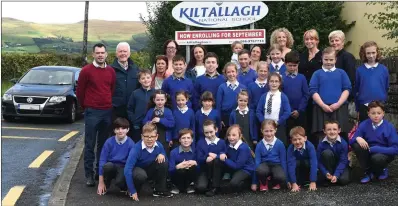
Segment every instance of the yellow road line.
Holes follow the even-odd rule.
[[[42,163],[55,151],[47,150],[45,150],[42,154],[37,157],[28,167],[31,168],[39,168]]]
[[[25,139],[40,140],[57,140],[53,138],[47,138],[35,137],[31,137],[15,136],[1,136],[1,138],[12,139]]]
[[[72,131],[70,132],[64,136],[60,139],[57,141],[62,141],[63,142],[68,140],[72,137],[78,133],[80,132],[78,131]]]
[[[40,128],[24,127],[2,127],[2,129],[12,129],[27,130],[37,130],[44,131],[42,130],[47,131],[71,131],[69,130],[60,129],[44,128]]]
[[[25,187],[26,186],[15,186],[13,187],[12,187],[2,201],[2,205],[7,206],[14,206],[22,193]]]

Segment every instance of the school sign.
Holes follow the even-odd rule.
[[[187,25],[205,28],[228,28],[251,24],[261,19],[267,15],[268,11],[268,7],[262,2],[182,2],[174,7],[172,11],[173,17],[178,21]],[[265,44],[265,30],[209,30],[201,31],[176,31],[175,39],[180,45],[209,44],[229,44],[237,40],[251,44]]]

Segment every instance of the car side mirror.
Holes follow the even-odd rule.
[[[10,83],[11,81],[14,85],[15,84],[19,81],[18,80],[17,78],[12,78],[14,79],[10,79]]]

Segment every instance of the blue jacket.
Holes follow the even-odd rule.
[[[140,87],[140,85],[138,79],[138,72],[139,70],[136,64],[129,58],[128,59],[128,69],[126,70],[119,65],[117,57],[112,64],[110,66],[115,70],[116,78],[116,84],[114,93],[112,99],[112,107],[127,106],[128,102],[133,91]]]
[[[142,121],[146,114],[147,106],[149,102],[151,97],[155,90],[154,89],[146,90],[145,89],[141,87],[141,88],[135,90],[130,97],[127,108],[128,117],[133,127],[137,129],[139,129],[142,125]]]
[[[289,101],[286,95],[282,92],[281,95],[281,105],[279,114],[278,125],[285,125],[286,121],[290,116],[291,112]],[[262,95],[258,103],[256,111],[256,114],[259,121],[261,124],[264,120],[264,112],[266,100],[267,93],[266,93]]]
[[[249,109],[249,116],[250,134],[250,138],[254,141],[258,141],[258,128],[256,118],[255,111],[251,109]],[[237,124],[236,114],[236,110],[233,110],[230,115],[229,121],[229,125]]]

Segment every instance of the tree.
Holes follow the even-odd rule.
[[[323,48],[329,45],[328,40],[328,34],[332,31],[338,29],[347,32],[351,27],[355,25],[355,22],[346,23],[340,16],[343,6],[343,2],[290,2],[282,1],[280,2],[263,2],[269,7],[269,12],[266,17],[255,23],[255,28],[266,29],[267,37],[267,44],[263,46],[266,50],[269,46],[269,38],[273,30],[282,27],[286,27],[293,35],[295,41],[293,49],[302,51],[304,47],[303,40],[303,33],[307,30],[314,28],[319,32],[320,38],[320,43],[319,47]],[[174,39],[175,31],[181,31],[185,30],[185,25],[177,21],[173,18],[171,13],[174,6],[181,2],[173,2],[162,2],[157,5],[147,5],[149,15],[148,19],[141,19],[148,29],[149,42],[148,49],[151,55],[151,60],[153,63],[155,56],[162,53],[162,44],[168,39]],[[221,70],[223,65],[230,60],[232,53],[230,45],[210,45],[206,47],[208,51],[216,52],[220,59],[219,70]],[[249,25],[230,28],[221,28],[224,29],[248,29]],[[180,54],[185,55],[185,47],[181,47]],[[191,30],[206,30],[203,28],[191,27]],[[249,50],[249,45],[244,46]]]
[[[384,6],[384,11],[382,12],[378,12],[377,14],[373,14],[365,13],[365,15],[370,21],[372,23],[376,25],[375,28],[378,29],[382,29],[387,30],[387,33],[383,34],[382,37],[386,37],[388,39],[395,39],[396,44],[397,43],[395,47],[389,47],[383,48],[384,52],[386,56],[398,56],[398,6],[398,2],[394,2],[392,1],[390,2],[368,2],[367,5],[374,5],[378,4]]]

